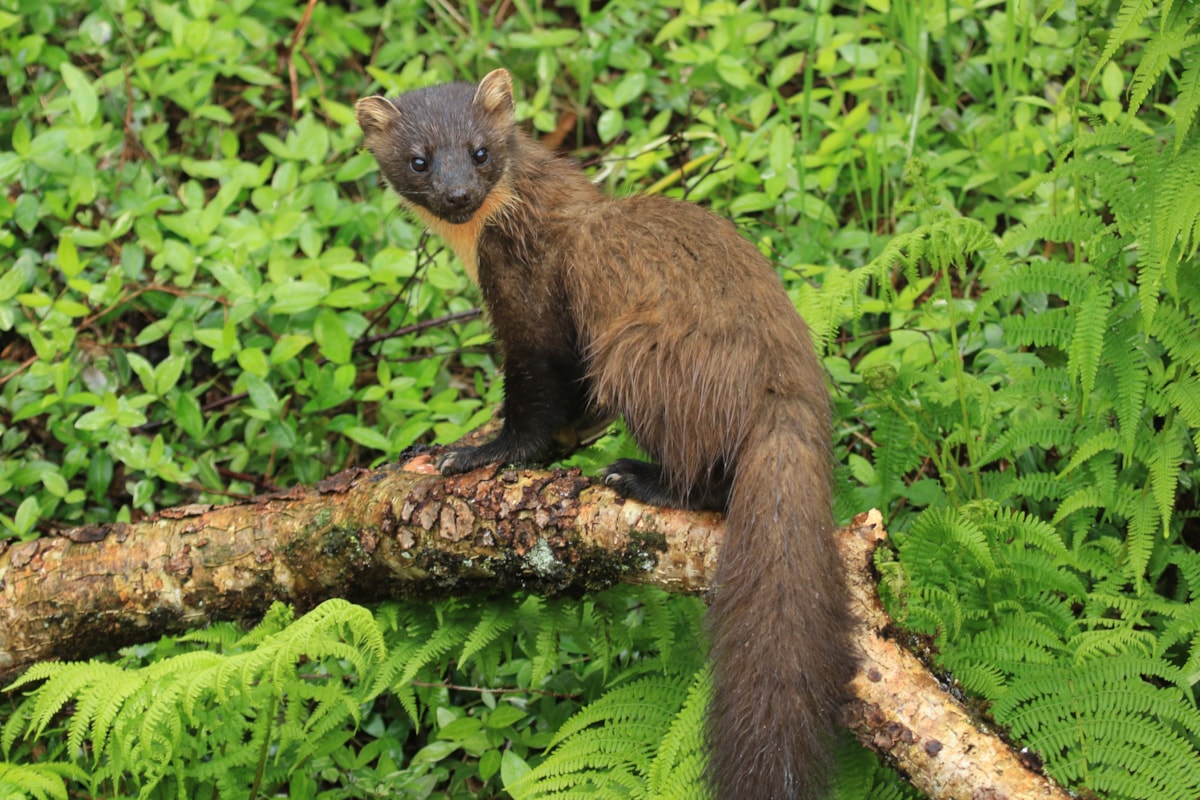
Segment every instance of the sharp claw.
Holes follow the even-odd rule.
[[[454,470],[454,465],[456,453],[450,452],[442,456],[437,463],[438,470],[444,475],[451,474],[450,470]]]

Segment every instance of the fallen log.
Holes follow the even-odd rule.
[[[348,470],[316,485],[228,506],[187,506],[164,510],[144,521],[73,529],[60,536],[9,545],[0,552],[0,674],[7,679],[37,660],[82,658],[222,619],[257,618],[277,599],[306,610],[333,596],[359,601],[520,589],[544,593],[598,590],[622,580],[647,583],[675,592],[704,592],[713,576],[724,532],[721,515],[655,508],[622,499],[571,470],[539,471],[500,469],[444,478],[423,455],[375,470]],[[853,639],[861,657],[844,720],[864,744],[882,754],[931,798],[1065,800],[1070,796],[1024,762],[1002,739],[984,729],[917,658],[890,637],[895,628],[878,601],[873,563],[874,548],[887,537],[878,512],[871,511],[838,532],[856,617]]]

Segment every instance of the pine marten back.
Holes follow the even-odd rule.
[[[357,104],[358,121],[386,179],[409,209],[450,244],[480,288],[505,362],[504,424],[496,439],[481,446],[449,449],[438,465],[446,475],[497,463],[529,463],[548,459],[558,434],[574,425],[618,412],[653,463],[622,459],[602,471],[603,482],[627,498],[659,505],[724,510],[727,531],[708,617],[714,680],[707,734],[710,779],[720,800],[786,800],[818,798],[826,785],[836,718],[852,668],[846,598],[832,535],[830,415],[824,376],[804,325],[765,258],[728,223],[695,205],[653,196],[607,199],[574,166],[534,143],[516,127],[510,75],[497,69],[476,85],[456,83],[408,92],[395,99],[368,97]]]

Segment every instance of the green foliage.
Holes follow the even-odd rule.
[[[600,699],[572,717],[555,735],[553,753],[539,766],[508,787],[515,800],[569,797],[584,793],[598,798],[657,797],[704,797],[702,774],[704,767],[701,736],[708,691],[707,672],[679,671],[677,663],[663,662],[640,669],[607,691]]]
[[[346,81],[325,84],[336,63],[371,52],[363,31],[383,22],[382,8],[335,16],[320,6],[310,34],[289,57],[296,83],[275,59],[274,44],[298,32],[291,5],[244,0],[234,3],[38,3],[22,0],[23,14],[1,29],[8,96],[0,123],[12,150],[0,156],[0,176],[15,189],[0,205],[6,259],[0,282],[0,331],[5,332],[0,481],[6,535],[33,536],[40,520],[67,524],[106,521],[193,500],[252,494],[274,486],[313,482],[346,465],[393,455],[423,435],[456,436],[488,416],[479,398],[458,398],[441,363],[478,337],[481,323],[396,336],[396,329],[469,304],[460,298],[465,279],[415,253],[416,231],[392,217],[379,192],[363,202],[374,161],[360,147],[349,104],[366,87]],[[391,225],[400,247],[362,249],[362,242]],[[464,363],[492,363],[486,356],[463,355]]]
[[[876,406],[895,416],[872,425],[876,468],[913,476],[896,522],[898,558],[884,569],[912,627],[935,635],[943,664],[963,686],[992,702],[995,719],[1039,753],[1059,780],[1121,798],[1194,797],[1200,788],[1200,721],[1194,686],[1196,656],[1194,542],[1188,538],[1200,495],[1192,478],[1200,437],[1193,394],[1200,368],[1195,322],[1200,311],[1194,231],[1200,216],[1190,184],[1195,136],[1174,147],[1124,121],[1098,124],[1063,147],[1054,167],[1024,190],[1052,189],[1062,206],[1053,213],[1010,227],[995,245],[954,240],[921,253],[930,263],[915,273],[897,256],[910,283],[929,270],[936,281],[978,282],[977,290],[943,294],[950,333],[961,331],[957,345],[912,369],[895,349],[887,370],[861,373]],[[851,472],[868,488],[885,485],[850,456]],[[938,248],[955,269],[939,268]]]
[[[2,744],[9,757],[22,742],[60,726],[64,753],[88,753],[89,772],[67,765],[2,775],[0,780],[51,783],[45,775],[63,775],[110,796],[171,797],[273,795],[337,797],[428,796],[441,784],[452,797],[514,781],[556,734],[566,716],[588,698],[617,686],[607,697],[618,696],[631,675],[661,674],[664,653],[679,653],[674,643],[688,641],[684,656],[669,659],[676,674],[688,676],[698,668],[703,650],[693,645],[702,608],[700,602],[668,603],[664,594],[647,589],[619,588],[585,601],[552,601],[534,597],[381,606],[375,613],[340,600],[328,601],[296,621],[284,606],[276,606],[261,624],[245,634],[226,624],[126,656],[126,663],[45,663],[28,670],[9,690],[32,690],[5,727]],[[666,719],[673,717],[670,694],[663,694]],[[429,728],[429,737],[421,744],[417,726]],[[605,652],[609,659],[585,656]]]
[[[83,780],[85,773],[74,765],[67,763],[42,763],[26,765],[5,763],[0,763],[0,798],[33,798],[37,800],[67,800],[68,795],[63,779]]]
[[[882,508],[896,545],[879,563],[893,613],[934,641],[942,667],[1066,783],[1122,800],[1200,795],[1196,677],[1200,673],[1197,451],[1200,447],[1200,199],[1199,62],[1195,4],[805,2],[777,6],[723,2],[436,5],[404,0],[347,8],[264,0],[0,2],[0,179],[0,517],[3,536],[29,538],[58,526],[126,519],[169,505],[241,496],[392,458],[411,443],[450,440],[487,417],[499,402],[495,357],[462,270],[382,192],[350,113],[354,99],[510,67],[521,95],[517,113],[538,133],[557,135],[610,190],[686,195],[733,219],[775,264],[825,353],[837,410],[838,514]],[[696,796],[704,691],[697,600],[624,589],[573,602],[524,597],[360,608],[335,603],[295,621],[281,608],[248,634],[227,625],[126,653],[123,664],[37,666],[21,685],[44,681],[7,716],[0,793],[62,798],[68,780],[102,796],[434,797],[607,795]],[[843,748],[837,798],[912,798],[914,793],[864,750]],[[571,461],[589,471],[634,449],[619,429]]]

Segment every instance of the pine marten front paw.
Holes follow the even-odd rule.
[[[437,461],[437,468],[442,475],[447,476],[468,472],[491,463],[486,457],[480,458],[479,447],[463,447],[450,449],[443,454]]]
[[[658,505],[668,505],[664,501],[666,493],[663,487],[661,468],[657,465],[634,459],[619,459],[601,470],[598,476],[605,486],[613,489],[623,497]]]

